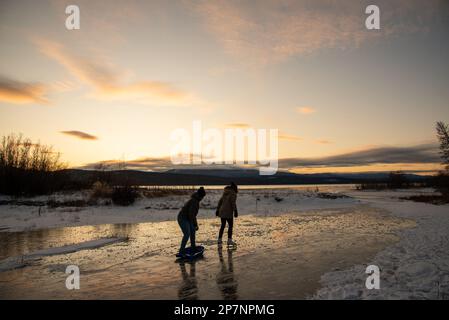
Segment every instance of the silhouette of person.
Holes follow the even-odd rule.
[[[233,235],[233,231],[234,219],[238,217],[238,212],[236,202],[237,197],[238,189],[237,185],[232,181],[231,184],[225,187],[222,195],[218,203],[216,211],[216,216],[221,218],[221,225],[217,241],[220,246],[222,243],[222,239],[224,231],[227,223],[228,225],[228,239],[227,244],[230,246],[234,246],[237,244],[232,240]]]
[[[178,298],[181,300],[198,300],[198,290],[196,276],[195,272],[195,267],[196,261],[187,262],[183,261],[180,261],[179,264],[182,277],[182,281],[180,286],[178,290]],[[190,264],[190,273],[187,272],[186,264]]]
[[[205,197],[206,193],[204,188],[200,187],[196,192],[192,194],[191,198],[186,202],[178,214],[177,220],[183,234],[183,235],[179,251],[176,255],[178,257],[183,257],[188,240],[190,239],[192,249],[196,247],[195,238],[195,234],[198,229],[197,215],[199,210],[199,205],[202,199]]]
[[[217,275],[216,279],[217,285],[221,292],[222,296],[224,300],[234,300],[238,299],[237,290],[238,284],[234,276],[233,262],[232,255],[235,248],[228,248],[227,253],[227,266],[225,263],[222,246],[218,246],[218,253],[220,264],[220,270]]]

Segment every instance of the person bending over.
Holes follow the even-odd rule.
[[[206,194],[206,193],[203,187],[200,187],[196,192],[192,194],[191,198],[186,202],[178,214],[177,220],[180,227],[182,231],[183,235],[179,252],[175,255],[178,257],[182,257],[185,251],[186,245],[189,239],[191,244],[192,248],[196,248],[195,239],[195,234],[198,229],[197,216],[199,209],[199,204]]]

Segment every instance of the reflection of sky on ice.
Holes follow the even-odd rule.
[[[174,253],[178,250],[181,234],[176,221],[150,223],[90,226],[33,231],[0,235],[2,239],[2,257],[13,256],[40,249],[111,236],[129,237],[128,241],[110,245],[101,248],[62,255],[45,257],[40,260],[30,261],[30,266],[0,273],[0,296],[15,298],[144,298],[155,299],[162,298],[180,299],[290,298],[300,298],[313,293],[317,286],[320,275],[337,267],[343,267],[362,262],[382,248],[396,240],[395,231],[412,225],[406,221],[384,216],[367,207],[358,207],[351,209],[339,209],[330,211],[312,212],[307,215],[286,215],[261,217],[243,216],[236,221],[235,232],[238,248],[230,252],[225,245],[220,251],[215,242],[219,226],[218,219],[201,219],[197,236],[198,242],[206,247],[204,258],[194,262],[175,263]],[[65,266],[70,264],[79,265],[81,274],[81,290],[69,292],[65,287]]]

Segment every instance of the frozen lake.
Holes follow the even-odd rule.
[[[204,258],[190,263],[176,263],[174,255],[178,248],[181,234],[176,221],[168,221],[126,224],[110,224],[0,233],[1,246],[0,251],[0,269],[8,257],[22,257],[22,264],[0,272],[0,299],[94,299],[298,299],[310,297],[320,286],[319,280],[324,273],[347,268],[355,264],[367,263],[378,251],[399,240],[396,231],[415,226],[412,221],[388,216],[383,211],[361,205],[350,208],[311,211],[306,214],[288,214],[259,216],[247,215],[237,218],[235,231],[238,247],[234,250],[218,247],[215,241],[219,226],[218,219],[212,218],[200,219],[200,229],[197,236],[198,243],[206,247]],[[118,242],[93,249],[48,256],[33,257],[28,254],[44,249],[58,247],[107,237],[127,237],[126,241]],[[68,290],[65,286],[66,277],[65,270],[68,265],[80,266],[80,290]],[[359,289],[365,289],[362,282]]]

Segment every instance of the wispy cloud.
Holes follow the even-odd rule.
[[[170,157],[146,157],[126,161],[120,160],[107,160],[86,164],[81,168],[90,169],[94,169],[101,165],[113,170],[114,169],[126,167],[126,169],[136,170],[151,171],[162,171],[171,169],[176,166],[173,165]]]
[[[251,127],[250,124],[246,123],[229,123],[225,124],[225,127],[232,128],[249,128]]]
[[[88,0],[78,0],[74,1],[66,0],[50,0],[51,5],[54,7],[54,11],[59,13],[64,12],[67,5],[74,4],[79,5],[81,12],[81,28],[88,31],[89,35],[88,40],[82,32],[84,38],[83,41],[88,41],[91,43],[98,43],[118,45],[126,45],[126,39],[124,31],[131,21],[135,24],[140,24],[150,13],[154,15],[157,10],[157,4],[153,3],[145,4],[149,6],[151,10],[143,10],[141,1],[137,0],[129,0],[125,1],[119,0],[98,0],[94,1]],[[63,14],[58,14],[56,18],[60,18],[60,23],[63,25],[67,16]]]
[[[35,83],[29,83],[17,81],[4,77],[0,77],[0,101],[17,104],[28,104],[32,103],[43,104],[48,104],[49,102],[46,96],[49,89],[46,85]]]
[[[414,32],[423,30],[423,22],[431,22],[439,6],[445,0],[429,0],[425,2],[417,0],[379,0],[375,3],[382,8],[382,27],[380,31],[369,31],[364,27],[366,16],[363,11],[372,1],[298,0],[258,0],[256,5],[253,0],[220,0],[214,1],[205,0],[190,2],[202,18],[206,28],[220,43],[228,53],[251,64],[266,64],[280,62],[296,55],[308,54],[324,48],[338,48],[342,49],[357,47],[363,43],[378,37],[407,32]]]
[[[98,140],[98,137],[95,136],[81,131],[73,130],[71,131],[61,131],[61,133],[67,135],[78,138],[84,140]]]
[[[299,107],[295,110],[297,110],[297,112],[305,115],[308,115],[316,112],[317,111],[313,108],[309,107]]]
[[[321,139],[319,139],[314,141],[318,144],[332,144],[333,142],[329,140]]]
[[[296,135],[284,133],[283,132],[279,132],[278,137],[280,140],[293,141],[299,141],[303,140],[302,138]]]
[[[50,87],[52,92],[65,92],[73,90],[77,87],[72,81],[67,80],[64,80],[60,81],[54,81],[53,83],[49,84],[49,88]]]
[[[351,172],[352,169],[356,172],[367,171],[374,167],[379,168],[385,168],[385,171],[397,170],[397,166],[410,170],[425,171],[432,167],[438,167],[440,160],[438,152],[438,148],[436,144],[424,144],[408,147],[380,147],[326,157],[312,158],[286,158],[278,160],[280,169],[296,171],[300,169],[311,172]],[[228,169],[246,167],[235,165],[173,165],[171,161],[170,157],[148,157],[125,161],[126,168],[131,169],[147,171],[163,171],[171,169],[186,169],[190,168],[203,169]],[[117,168],[124,163],[120,160],[108,160],[87,164],[82,168],[92,169],[101,164],[108,166],[112,169]]]
[[[420,145],[407,147],[380,147],[374,148],[332,156],[317,158],[295,158],[281,159],[279,162],[280,167],[289,169],[297,167],[342,167],[367,166],[376,164],[419,163],[439,163],[440,159],[437,145],[433,144],[424,144]]]
[[[78,56],[73,54],[59,43],[41,39],[35,40],[35,42],[42,53],[54,60],[64,67],[83,84],[90,86],[93,90],[92,96],[99,99],[124,99],[153,104],[170,104],[183,105],[192,102],[192,95],[185,91],[178,88],[172,84],[167,82],[150,80],[136,81],[129,83],[124,83],[120,80],[126,78],[126,72],[118,68],[103,57],[86,57]]]

